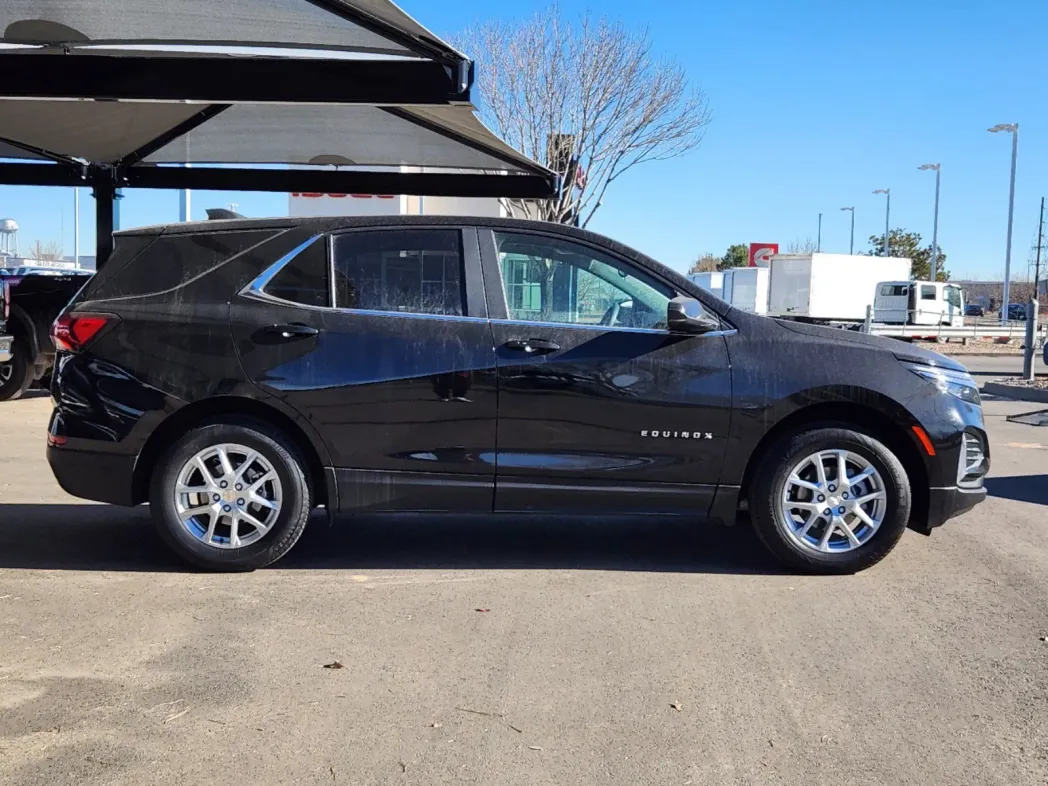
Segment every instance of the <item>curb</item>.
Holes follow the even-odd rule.
[[[982,393],[1015,400],[1021,400],[1042,403],[1048,403],[1048,390],[1021,387],[993,382],[986,382],[982,388]]]

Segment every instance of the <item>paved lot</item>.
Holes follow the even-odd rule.
[[[994,466],[991,500],[929,539],[909,532],[887,562],[859,576],[824,579],[783,575],[764,557],[748,528],[695,530],[683,524],[490,520],[363,522],[331,531],[319,520],[281,566],[250,575],[216,576],[185,572],[152,536],[146,512],[79,503],[56,488],[43,457],[43,433],[50,401],[39,396],[0,408],[0,783],[7,784],[719,784],[1044,784],[1048,776],[1048,633],[1048,430],[1005,423],[1004,416],[1036,407],[1008,402],[988,402]]]

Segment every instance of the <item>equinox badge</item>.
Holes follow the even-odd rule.
[[[709,432],[687,431],[673,431],[643,430],[639,433],[642,437],[657,438],[701,439],[712,440],[714,435]]]

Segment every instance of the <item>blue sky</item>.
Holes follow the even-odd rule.
[[[607,0],[589,5],[632,26],[648,26],[657,53],[678,59],[708,95],[714,118],[702,147],[685,158],[638,167],[612,187],[591,226],[680,269],[702,252],[721,253],[731,242],[781,242],[816,235],[818,212],[823,212],[823,250],[847,252],[849,219],[840,206],[856,205],[856,249],[865,249],[867,236],[884,231],[884,197],[871,194],[874,188],[892,188],[892,223],[931,236],[934,174],[916,170],[924,162],[943,163],[939,236],[954,276],[1002,276],[1006,229],[1010,136],[985,132],[999,122],[1021,123],[1012,277],[1025,278],[1035,236],[1039,198],[1048,191],[1048,87],[1043,62],[1044,30],[1048,29],[1048,2],[887,0],[853,2],[753,0],[730,3]],[[34,240],[61,240],[68,254],[73,248],[72,194],[69,190],[0,187],[0,212],[19,220],[23,248]],[[448,36],[472,22],[497,14],[506,18],[528,16],[548,6],[536,0],[499,3],[483,0],[436,4],[425,0],[401,0],[402,7],[436,32]],[[123,226],[177,220],[176,192],[130,192],[122,204]],[[203,217],[203,208],[233,201],[248,215],[284,214],[287,196],[195,192],[194,217]],[[93,244],[93,203],[85,190],[81,202],[82,250],[89,254]],[[580,13],[588,4],[561,0],[565,13]]]

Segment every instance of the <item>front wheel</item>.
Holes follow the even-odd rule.
[[[255,422],[220,422],[197,427],[186,434],[164,455],[152,475],[149,504],[160,536],[178,555],[199,568],[222,571],[249,571],[278,560],[292,548],[304,530],[311,508],[311,489],[300,458],[289,441],[281,433]]]
[[[760,539],[779,559],[792,568],[814,573],[833,574],[854,573],[876,564],[893,549],[908,525],[911,506],[910,484],[901,462],[885,445],[867,435],[847,428],[827,427],[804,431],[783,439],[766,453],[755,475],[750,498],[751,517]]]

